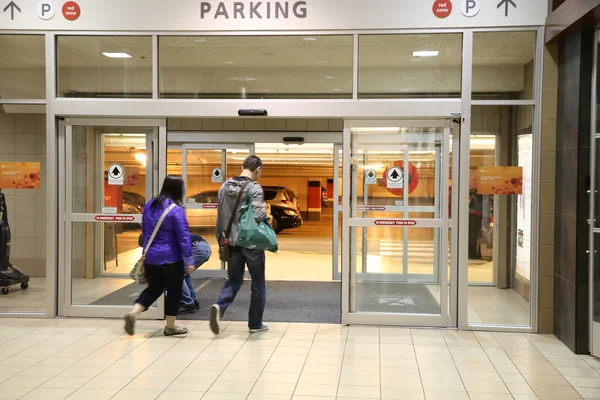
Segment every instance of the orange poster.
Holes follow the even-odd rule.
[[[523,179],[523,167],[513,167],[499,166],[497,167],[482,167],[478,168],[478,178],[477,193],[484,195],[520,195],[524,192],[522,191]]]
[[[0,189],[40,189],[40,176],[41,166],[40,162],[0,162]]]

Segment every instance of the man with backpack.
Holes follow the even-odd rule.
[[[246,158],[243,164],[241,175],[227,180],[222,186],[218,194],[218,213],[216,234],[220,252],[220,260],[228,262],[228,279],[220,293],[216,303],[211,307],[210,316],[210,328],[214,334],[220,334],[220,320],[224,312],[233,302],[243,283],[246,264],[252,279],[248,327],[252,333],[268,330],[269,326],[263,323],[263,315],[266,302],[265,257],[264,250],[245,248],[236,246],[239,230],[238,214],[242,205],[250,203],[257,223],[268,219],[263,190],[259,184],[255,183],[261,176],[263,163],[259,157],[253,155]]]

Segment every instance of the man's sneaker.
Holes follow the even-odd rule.
[[[135,317],[133,313],[129,313],[124,316],[125,323],[125,332],[130,335],[134,335],[135,319]]]
[[[200,304],[199,299],[195,298],[197,299],[194,299],[194,305],[196,310],[199,310],[200,308]]]
[[[221,315],[220,310],[220,306],[217,304],[215,304],[211,306],[210,313],[210,328],[212,332],[217,336],[220,332],[220,319]]]
[[[194,304],[189,304],[191,305],[185,305],[179,308],[178,313],[179,314],[191,314],[196,312],[196,308]]]
[[[164,330],[164,334],[165,336],[184,335],[188,333],[188,329],[176,326],[170,327],[166,326]]]
[[[259,328],[255,328],[257,329],[250,328],[250,333],[256,333],[265,331],[269,330],[269,325],[267,324],[261,324],[263,325]]]

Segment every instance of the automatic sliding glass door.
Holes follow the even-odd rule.
[[[387,324],[421,326],[449,326],[449,280],[451,261],[456,262],[456,257],[451,257],[450,237],[452,225],[450,218],[450,122],[440,121],[346,121],[344,132],[344,193],[349,193],[344,198],[344,243],[350,251],[345,256],[342,278],[343,290],[343,322],[353,324]]]
[[[64,224],[60,227],[65,247],[61,249],[64,278],[64,294],[63,311],[66,316],[120,317],[129,308],[143,287],[130,280],[129,272],[141,255],[138,239],[141,233],[141,216],[145,203],[159,191],[159,131],[166,134],[164,121],[100,120],[74,120],[66,124],[61,141],[61,174],[64,178],[61,206]],[[162,301],[158,301],[143,317],[150,318],[161,318],[163,314]]]

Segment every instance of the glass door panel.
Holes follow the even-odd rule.
[[[350,161],[344,164],[344,188],[350,195],[344,197],[344,210],[348,217],[344,219],[344,232],[350,232],[345,242],[349,249],[348,272],[342,274],[344,295],[343,320],[348,323],[367,323],[432,326],[448,326],[448,265],[451,259],[449,244],[451,222],[448,215],[450,174],[449,159],[450,129],[443,120],[422,122],[394,121],[347,121],[344,132],[344,156]]]
[[[190,226],[190,232],[200,235],[210,243],[213,254],[218,254],[218,244],[215,237],[215,233],[217,218],[217,211],[218,191],[223,183],[229,178],[239,175],[242,170],[242,165],[245,158],[254,153],[254,145],[248,144],[235,145],[191,144],[183,144],[182,149],[182,174],[185,184],[186,192],[185,196],[188,221]],[[225,264],[220,261],[218,257],[212,257],[193,276],[212,277],[226,277]]]
[[[87,316],[120,317],[124,311],[130,307],[136,296],[143,288],[130,279],[129,272],[141,255],[138,239],[141,233],[141,215],[146,201],[158,191],[156,178],[158,171],[153,167],[158,156],[158,125],[145,127],[125,125],[135,122],[128,121],[123,124],[108,124],[70,125],[65,126],[64,172],[66,181],[65,196],[64,261],[65,271],[65,292],[64,313],[69,316]],[[144,317],[155,318],[163,314],[160,300]]]

